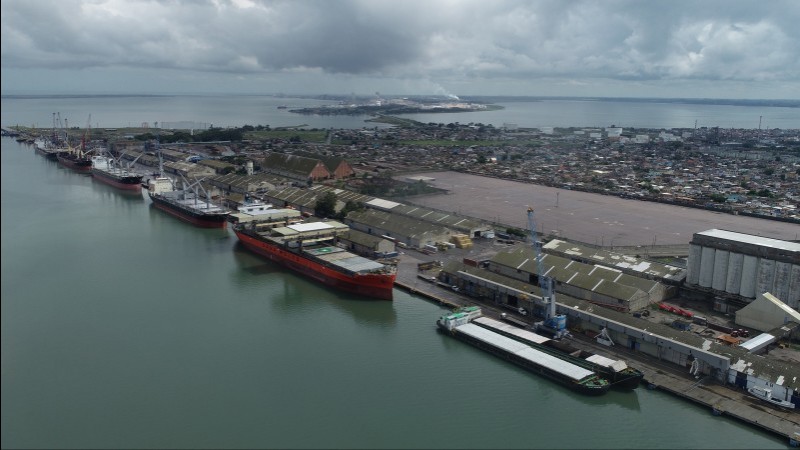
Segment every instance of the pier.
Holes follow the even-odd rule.
[[[647,389],[660,390],[707,408],[710,414],[730,417],[746,424],[779,436],[791,446],[796,447],[800,446],[800,414],[795,410],[784,410],[765,403],[746,392],[730,386],[725,386],[707,377],[697,379],[689,373],[687,369],[659,360],[653,357],[618,346],[611,347],[601,346],[587,336],[576,333],[570,341],[573,345],[599,354],[608,353],[625,360],[644,373],[643,384]],[[398,266],[398,274],[395,285],[399,288],[443,306],[454,308],[466,306],[480,306],[486,316],[501,320],[500,314],[506,312],[489,305],[482,304],[475,299],[444,288],[433,282],[417,277],[417,264],[421,262],[413,253],[401,256]],[[530,325],[528,318],[518,321]]]

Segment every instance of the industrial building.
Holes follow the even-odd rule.
[[[339,211],[350,201],[362,204],[367,208],[363,211],[351,211],[346,219],[346,223],[354,229],[376,236],[388,236],[403,246],[422,249],[427,245],[434,246],[438,243],[448,243],[454,235],[466,234],[471,237],[484,235],[493,230],[491,225],[474,219],[420,207],[412,206],[360,194],[347,190],[321,185],[315,185],[308,188],[289,187],[267,191],[263,195],[264,200],[280,207],[291,207],[308,214],[314,214],[318,198],[330,192],[336,195],[337,202],[334,210]]]
[[[669,287],[657,281],[626,274],[620,270],[602,266],[587,264],[550,254],[545,254],[542,259],[547,276],[555,281],[556,291],[597,304],[622,311],[636,311],[644,308],[653,303],[659,302],[674,295],[674,287]],[[528,247],[522,247],[512,250],[498,253],[486,263],[486,268],[490,271],[521,281],[535,285],[538,284],[538,271],[534,250]]]
[[[680,284],[686,279],[686,269],[676,266],[656,262],[638,256],[634,256],[617,253],[579,243],[565,241],[558,239],[553,239],[542,246],[543,252],[559,256],[583,263],[605,266],[619,270],[624,273],[669,284]]]
[[[740,310],[736,311],[735,323],[745,327],[765,332],[778,328],[789,323],[800,324],[800,312],[793,309],[769,293],[761,293],[758,298]]]
[[[792,242],[716,229],[694,234],[690,246],[686,283],[690,286],[705,289],[734,301],[744,304],[751,302],[759,294],[768,292],[797,311],[800,306],[800,244]]]
[[[375,198],[364,203],[366,207],[390,212],[394,214],[400,215],[412,218],[432,224],[443,226],[458,233],[466,234],[471,237],[481,237],[485,232],[493,231],[493,227],[489,224],[473,219],[451,213],[435,211],[431,209],[403,204],[387,200]]]
[[[427,245],[433,245],[438,242],[448,242],[455,233],[443,226],[435,225],[420,221],[413,218],[392,214],[388,212],[371,209],[360,211],[351,211],[345,219],[345,223],[353,229],[372,235],[389,237],[401,246],[422,249]]]

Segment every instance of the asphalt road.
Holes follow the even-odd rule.
[[[450,193],[416,197],[408,203],[477,218],[527,230],[527,208],[534,205],[537,232],[547,235],[555,235],[587,243],[605,246],[658,245],[687,245],[695,233],[715,228],[778,239],[795,240],[800,238],[800,226],[795,224],[658,203],[648,202],[485,177],[455,172],[431,172],[414,174],[434,178],[431,184]]]

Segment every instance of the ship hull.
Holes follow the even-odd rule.
[[[43,156],[47,159],[53,161],[57,161],[57,152],[53,150],[49,150],[44,148],[40,146],[36,146],[36,150],[35,151],[39,154]]]
[[[347,292],[367,297],[385,300],[392,300],[393,288],[396,274],[348,274],[340,272],[297,254],[281,248],[278,245],[260,240],[235,229],[235,233],[242,244],[251,251],[313,279],[325,285]]]
[[[150,193],[150,197],[155,207],[179,219],[201,228],[227,228],[227,214],[204,214],[192,212],[182,208],[161,198],[157,195]]]
[[[539,343],[484,323],[476,321],[478,325],[510,338],[522,342],[539,350],[593,371],[610,382],[612,388],[623,390],[633,390],[641,384],[643,377],[643,373],[637,369],[630,367],[617,372],[611,368],[596,364],[584,358],[592,355],[563,341],[557,341],[549,339],[543,343]],[[519,321],[504,319],[508,322],[518,326]],[[523,324],[522,329],[528,328]]]
[[[103,170],[92,169],[92,174],[95,179],[119,189],[141,192],[142,188],[142,175],[124,176],[118,176],[102,171]]]
[[[516,354],[483,342],[457,330],[449,330],[439,321],[437,321],[437,329],[441,332],[462,341],[517,365],[531,372],[538,374],[551,380],[561,385],[584,395],[595,396],[603,395],[607,393],[610,386],[607,384],[600,386],[589,386],[573,382],[567,379],[563,376],[544,366],[538,365]]]
[[[91,171],[91,160],[80,158],[75,158],[64,155],[58,154],[57,159],[60,164],[77,172],[88,173]]]

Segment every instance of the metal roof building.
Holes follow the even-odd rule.
[[[749,303],[760,293],[769,292],[797,311],[800,306],[800,244],[791,242],[717,229],[713,229],[699,233],[695,233],[691,242],[688,263],[687,283],[713,291],[744,303]]]
[[[766,332],[782,325],[792,322],[800,324],[800,312],[793,309],[769,293],[761,293],[758,298],[740,310],[736,311],[736,324]]]
[[[686,276],[686,270],[680,267],[660,263],[640,258],[595,248],[581,244],[557,239],[553,239],[544,245],[542,249],[546,253],[553,254],[581,262],[611,267],[636,276],[671,283],[682,283]]]
[[[555,280],[557,292],[561,292],[571,296],[625,311],[632,311],[644,308],[650,303],[662,301],[671,294],[666,286],[656,281],[632,276],[610,268],[582,263],[550,254],[545,254],[542,261],[547,275]],[[488,270],[532,284],[538,284],[538,269],[533,248],[524,247],[498,253],[488,262]]]

